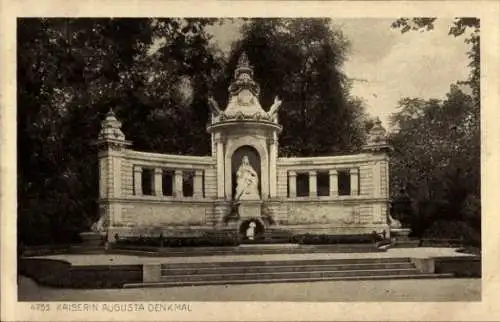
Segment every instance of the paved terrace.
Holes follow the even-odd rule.
[[[74,266],[99,265],[124,265],[157,264],[223,262],[268,261],[273,261],[329,259],[388,258],[425,258],[448,257],[458,257],[471,256],[470,254],[458,253],[452,248],[422,247],[417,248],[395,248],[389,249],[385,252],[357,253],[327,253],[293,254],[232,255],[169,257],[154,257],[127,255],[109,254],[64,254],[30,257],[31,258],[41,258],[67,261]]]

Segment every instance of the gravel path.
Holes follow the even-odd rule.
[[[333,281],[329,282],[269,284],[201,286],[192,287],[156,288],[130,289],[94,289],[90,290],[72,289],[59,289],[40,286],[30,279],[22,276],[19,281],[18,292],[19,301],[481,301],[481,279],[446,279],[402,280],[358,281]]]

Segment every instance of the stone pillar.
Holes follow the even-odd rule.
[[[134,191],[135,195],[139,195],[139,196],[143,195],[142,188],[142,167],[138,166],[135,166],[134,169]]]
[[[163,196],[162,184],[163,180],[163,170],[160,168],[155,168],[154,171],[154,178],[153,182],[154,186],[154,195],[157,196]]]
[[[338,195],[338,174],[336,169],[332,169],[334,170],[329,170],[329,191],[330,197],[337,197]]]
[[[276,163],[277,155],[277,143],[275,139],[274,138],[270,140],[269,151],[269,185],[270,187],[269,192],[270,198],[275,198],[277,195],[276,191],[277,183]]]
[[[195,170],[195,173],[193,181],[194,181],[194,186],[193,197],[196,198],[203,198],[203,171],[201,170]]]
[[[180,198],[184,197],[183,196],[183,174],[181,170],[175,170],[174,179],[174,193],[175,197]]]
[[[217,168],[216,166],[217,172],[217,198],[219,199],[223,199],[224,197],[225,190],[224,179],[224,158],[223,143],[221,138],[216,138],[216,160]]]
[[[381,174],[379,162],[375,162],[374,161],[372,170],[373,172],[372,176],[373,184],[373,195],[376,199],[377,198],[381,196]]]
[[[295,198],[297,194],[296,191],[296,175],[297,175],[295,171],[289,171],[288,175],[289,185],[289,197],[291,198]]]
[[[357,168],[353,168],[351,169],[350,170],[350,179],[351,191],[351,195],[355,196],[359,195],[359,169]]]
[[[312,197],[317,197],[317,172],[315,171],[309,171],[309,196]]]

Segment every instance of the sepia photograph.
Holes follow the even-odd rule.
[[[17,19],[18,300],[23,301],[135,301],[154,300],[195,301],[481,301],[480,98],[480,20],[476,18],[323,18],[21,18]],[[110,305],[110,310],[127,308]]]

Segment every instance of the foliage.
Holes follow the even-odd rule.
[[[392,116],[392,121],[399,130],[389,136],[395,152],[391,158],[391,190],[395,192],[405,188],[413,202],[413,206],[416,217],[410,218],[410,225],[417,234],[422,233],[433,221],[441,219],[452,220],[464,220],[477,229],[480,228],[480,166],[480,147],[479,114],[473,103],[473,99],[454,85],[444,101],[415,99],[403,99],[400,103],[400,111]]]
[[[181,237],[165,236],[161,235],[157,237],[144,237],[142,236],[133,238],[131,237],[117,240],[116,244],[118,248],[129,246],[161,247],[200,247],[223,246],[237,246],[239,242],[237,234],[233,233],[216,233],[204,232],[201,236],[193,237]]]
[[[369,234],[347,235],[322,235],[308,234],[294,235],[292,239],[296,241],[300,244],[370,244],[376,242],[380,240],[380,236],[376,234]]]
[[[440,220],[435,222],[424,232],[423,237],[426,238],[435,238],[435,237],[451,239],[461,240],[465,245],[480,247],[481,243],[481,235],[466,222],[462,221],[446,221]]]
[[[97,152],[92,143],[97,137],[103,115],[112,107],[123,122],[123,130],[133,141],[136,149],[176,153],[206,153],[210,144],[203,131],[208,112],[206,105],[206,82],[216,76],[220,61],[212,55],[208,45],[208,37],[203,28],[214,21],[207,19],[36,19],[18,19],[18,186],[19,208],[18,217],[19,237],[27,243],[66,242],[97,219]]]
[[[467,81],[452,85],[445,101],[407,98],[400,101],[400,110],[392,116],[392,123],[399,130],[391,135],[390,140],[396,151],[391,159],[391,192],[398,191],[402,188],[406,188],[413,202],[414,217],[410,218],[410,225],[417,235],[426,234],[445,236],[447,230],[439,230],[446,225],[464,225],[480,233],[480,77],[480,20],[475,18],[456,18],[449,29],[449,34],[456,37],[466,34],[465,42],[471,45],[468,53],[470,73]],[[413,30],[428,31],[433,29],[437,18],[400,18],[392,24],[393,28],[400,28],[403,33]],[[460,86],[466,84],[472,89],[472,96],[465,94]],[[463,229],[455,229],[455,234],[470,235]]]
[[[329,19],[249,19],[242,29],[243,38],[235,42],[224,75],[214,87],[214,94],[219,102],[227,102],[227,87],[232,77],[240,53],[245,51],[254,67],[255,78],[261,87],[261,100],[263,108],[267,109],[272,103],[276,95],[283,100],[279,113],[279,120],[283,127],[283,131],[280,135],[280,153],[286,156],[302,156],[323,155],[348,151],[359,146],[363,140],[363,107],[362,102],[348,95],[348,83],[340,68],[344,60],[348,43],[339,30],[332,29]]]

